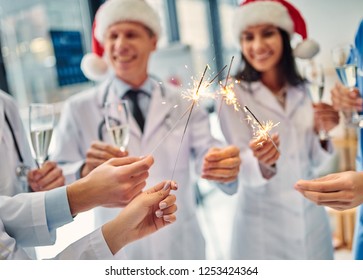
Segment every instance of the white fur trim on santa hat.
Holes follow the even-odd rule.
[[[303,41],[299,43],[298,43],[294,50],[294,56],[303,59],[310,59],[314,57],[320,50],[319,44],[315,41],[310,39],[307,39]]]
[[[234,22],[235,36],[239,39],[242,31],[244,31],[247,27],[260,24],[271,24],[277,26],[291,34],[294,32],[294,24],[289,14],[287,9],[281,4],[277,2],[267,1],[257,1],[259,2],[254,2],[243,5],[237,8],[234,17]]]
[[[96,20],[95,37],[98,41],[102,43],[104,38],[105,33],[108,27],[117,22],[122,21],[133,21],[141,23],[147,27],[159,37],[161,33],[161,29],[160,20],[158,15],[156,11],[147,3],[143,0],[108,0],[102,5],[96,14]]]
[[[108,66],[105,60],[97,55],[93,53],[88,53],[82,58],[81,65],[81,69],[85,76],[89,79],[95,81],[101,81],[105,79],[107,77],[108,73]]]

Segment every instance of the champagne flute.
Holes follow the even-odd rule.
[[[42,166],[46,160],[48,156],[48,151],[53,131],[55,118],[54,107],[52,104],[32,103],[29,108],[29,124],[31,140],[35,156],[35,158],[38,168]]]
[[[313,104],[317,104],[322,102],[323,95],[324,91],[324,87],[325,79],[323,67],[321,64],[318,64],[313,61],[309,61],[309,63],[305,66],[303,74],[305,79],[307,83],[308,92]],[[319,138],[322,143],[330,139],[328,133],[324,128],[319,128],[319,133],[318,131]],[[320,127],[319,123],[317,127]]]
[[[357,77],[357,59],[358,61],[357,50],[352,45],[349,44],[337,46],[332,49],[332,59],[338,76],[341,82],[352,91],[356,85]],[[343,112],[346,119],[346,124],[349,126],[354,126],[358,125],[359,120],[359,116],[356,110],[346,111]]]
[[[105,119],[106,127],[115,145],[120,148],[121,151],[126,151],[129,140],[129,127],[130,111],[129,106],[127,100],[120,100],[116,102],[106,102],[105,105],[105,116],[104,114]]]

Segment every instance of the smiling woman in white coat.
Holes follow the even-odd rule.
[[[205,259],[205,242],[196,215],[196,199],[194,187],[195,178],[201,174],[204,178],[219,182],[219,187],[230,193],[236,192],[236,181],[240,166],[239,149],[235,146],[211,149],[223,145],[211,136],[208,114],[202,107],[195,107],[192,114],[182,142],[186,118],[180,122],[169,136],[164,138],[191,104],[181,98],[180,89],[166,84],[162,84],[149,77],[147,70],[150,55],[156,48],[157,40],[160,33],[160,23],[157,13],[144,1],[116,0],[105,2],[97,12],[94,25],[94,53],[85,57],[82,66],[85,74],[93,78],[104,71],[107,78],[96,87],[72,97],[65,104],[58,128],[58,144],[53,158],[60,163],[66,163],[65,168],[73,165],[72,180],[85,175],[96,166],[111,157],[118,157],[126,155],[113,145],[104,126],[103,105],[105,101],[114,102],[120,99],[129,99],[132,109],[138,106],[144,118],[144,125],[139,125],[135,117],[131,117],[130,126],[130,138],[127,153],[132,156],[142,156],[153,152],[155,163],[149,172],[148,184],[153,184],[172,176],[180,145],[181,145],[173,179],[181,186],[178,192],[178,221],[164,230],[134,243],[124,249],[130,259]],[[100,225],[114,217],[119,210],[103,208],[95,210],[96,225]],[[130,89],[143,91],[137,95],[138,105],[132,103],[128,93]],[[131,198],[139,193],[143,188],[133,188],[127,197]],[[154,151],[153,150],[162,141],[161,145]]]
[[[237,100],[241,107],[247,106],[261,121],[269,120],[278,125],[272,132],[276,132],[273,138],[279,146],[279,153],[268,140],[262,146],[256,145],[257,140],[253,140],[253,131],[249,124],[230,106],[224,106],[220,117],[222,130],[228,142],[240,146],[243,163],[241,170],[241,184],[234,222],[231,250],[231,258],[236,259],[333,259],[333,251],[330,227],[328,217],[324,208],[316,205],[301,196],[294,188],[295,182],[301,178],[314,178],[317,174],[318,168],[328,163],[332,155],[321,147],[317,134],[314,130],[314,111],[302,78],[297,74],[289,36],[298,31],[306,39],[305,24],[298,11],[285,1],[246,1],[237,8],[235,19],[235,36],[239,39],[244,67],[234,78],[238,81],[234,87]],[[313,56],[319,48],[313,42],[305,40],[303,50],[295,48],[295,54],[305,58]],[[319,105],[327,109],[327,119],[321,120],[324,126],[330,127],[336,125],[339,119],[336,113],[327,104]]]

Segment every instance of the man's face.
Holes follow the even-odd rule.
[[[115,72],[117,77],[133,86],[138,87],[147,79],[147,67],[150,54],[156,49],[157,41],[157,37],[150,32],[144,25],[136,22],[119,22],[112,25],[107,29],[104,40],[104,48],[108,59]]]

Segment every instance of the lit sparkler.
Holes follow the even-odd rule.
[[[181,146],[189,121],[193,108],[195,104],[199,105],[199,101],[203,98],[212,98],[214,97],[207,89],[213,82],[224,70],[228,66],[226,65],[208,82],[203,82],[206,72],[210,66],[206,65],[206,67],[203,73],[202,77],[200,81],[193,80],[193,85],[192,89],[187,90],[182,93],[182,97],[193,102],[187,109],[179,118],[170,129],[167,134],[165,134],[155,147],[152,149],[151,154],[153,154],[170,135],[178,125],[181,120],[189,113],[188,119],[185,126],[177,156],[173,172],[172,177],[173,178],[177,161],[179,156]],[[174,104],[173,108],[170,109],[168,114],[178,106]],[[165,188],[167,187],[167,183],[164,187]]]
[[[230,73],[234,58],[234,56],[232,56],[229,67],[226,79],[225,80],[225,84],[223,85],[222,86],[220,93],[221,96],[222,94],[222,98],[226,103],[228,105],[233,105],[235,110],[235,111],[239,111],[240,106],[239,105],[233,89],[234,88],[234,84],[232,83],[228,84],[229,79],[230,77]],[[223,103],[221,102],[218,113],[218,117],[219,119],[221,109]]]
[[[266,122],[261,123],[257,118],[247,106],[243,106],[246,113],[250,113],[247,116],[247,120],[250,124],[253,130],[255,140],[256,139],[260,139],[261,141],[265,141],[269,139],[279,154],[280,152],[276,144],[273,140],[269,133],[270,132],[272,128],[276,127],[279,123],[274,124],[270,119]]]
[[[192,105],[190,107],[188,118],[185,125],[184,129],[179,146],[172,174],[170,181],[172,181],[173,180],[176,167],[180,153],[181,149],[181,146],[186,132],[191,116],[194,107],[198,102],[199,101],[201,96],[199,91],[203,82],[203,80],[205,76],[205,74],[209,67],[208,68],[208,64],[205,68],[201,78],[199,82],[196,87],[196,91],[190,90],[188,95],[183,95],[183,97],[187,98],[192,101]],[[164,189],[167,188],[167,182],[164,187]]]

